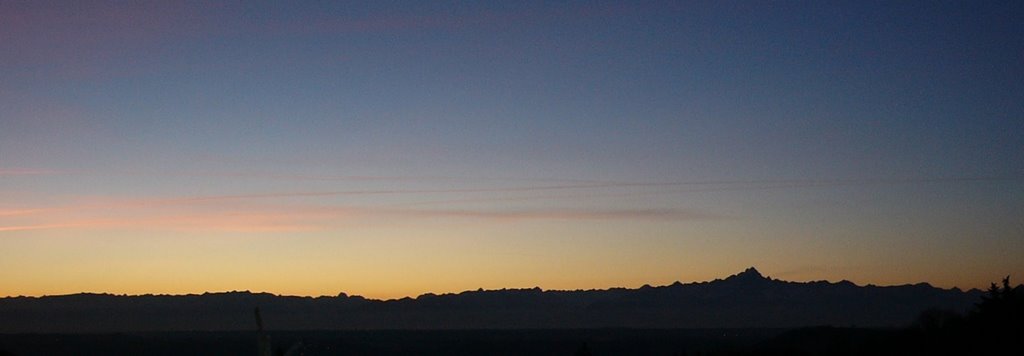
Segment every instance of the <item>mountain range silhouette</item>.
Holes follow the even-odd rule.
[[[711,281],[653,287],[648,285],[635,289],[619,288],[571,291],[531,289],[479,290],[445,294],[424,294],[412,299],[377,300],[343,294],[320,297],[279,296],[267,293],[231,292],[182,295],[149,295],[127,296],[88,293],[56,296],[0,298],[0,333],[186,331],[248,330],[254,329],[252,309],[259,306],[268,329],[289,330],[404,329],[513,329],[628,328],[785,328],[822,325],[871,327],[895,327],[908,325],[924,310],[938,308],[962,313],[972,307],[982,294],[979,290],[941,289],[925,283],[894,286],[860,286],[848,281],[791,282],[766,277],[752,267],[740,273]]]

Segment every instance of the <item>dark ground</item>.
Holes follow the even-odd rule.
[[[586,345],[592,355],[675,355],[748,353],[758,344],[781,334],[784,330],[770,329],[585,329],[581,330],[476,330],[454,331],[269,331],[274,348],[287,349],[301,342],[294,354],[309,355],[574,355]],[[175,332],[107,334],[0,334],[0,349],[12,355],[257,355],[257,335],[255,331],[231,332]]]

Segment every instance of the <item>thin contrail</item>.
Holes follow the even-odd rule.
[[[142,206],[172,204],[181,204],[254,199],[318,197],[372,195],[476,193],[499,193],[556,191],[613,188],[629,188],[699,186],[729,186],[708,188],[676,190],[669,192],[702,192],[820,187],[862,185],[966,182],[1021,181],[1023,177],[940,177],[918,178],[868,179],[802,179],[780,180],[715,180],[672,182],[607,182],[533,186],[482,188],[418,189],[396,189],[286,192],[198,196],[171,198],[142,199],[121,203],[89,205],[49,209],[54,210],[82,209],[125,206]],[[597,193],[567,197],[625,196],[640,195],[642,191],[632,193]],[[439,201],[444,202],[505,200],[514,200],[518,198],[481,198],[477,199]],[[23,211],[43,211],[40,209],[19,209]],[[425,204],[434,202],[420,202],[411,204]],[[650,193],[664,194],[664,191]]]
[[[828,179],[774,179],[752,180],[702,180],[679,182],[646,182],[588,179],[525,177],[417,176],[340,175],[288,174],[261,172],[229,171],[196,171],[162,172],[131,170],[117,170],[95,171],[14,167],[4,168],[0,166],[0,175],[47,175],[72,174],[150,176],[223,177],[256,178],[314,181],[470,181],[519,182],[552,182],[580,184],[579,188],[596,187],[612,187],[692,185],[770,184],[881,184],[904,183],[955,182],[986,181],[1007,181],[1024,180],[1024,176],[968,176],[934,177]],[[532,189],[568,189],[577,187],[556,186],[554,187],[520,187],[506,188],[511,190]]]
[[[615,183],[611,181],[607,181],[580,179],[557,178],[517,177],[486,177],[464,176],[397,176],[375,175],[343,175],[289,174],[262,172],[230,171],[187,171],[169,172],[130,170],[105,170],[101,171],[41,169],[37,168],[0,168],[0,176],[9,175],[65,175],[70,174],[108,176],[172,177],[218,177],[308,181],[346,181],[350,182],[401,181],[483,181],[508,182],[550,182],[573,183]]]
[[[586,183],[566,185],[531,186],[488,188],[419,189],[360,190],[293,192],[267,193],[189,197],[168,199],[162,202],[179,202],[274,198],[355,195],[427,194],[436,193],[492,193],[567,190],[601,188],[656,187],[664,187],[698,185],[770,185],[766,187],[761,186],[707,189],[707,191],[715,191],[720,189],[739,190],[753,190],[787,188],[857,185],[930,183],[955,182],[1017,181],[1024,179],[1020,177],[950,177],[948,178],[913,178],[883,179],[773,180],[736,180],[669,182],[626,182]]]

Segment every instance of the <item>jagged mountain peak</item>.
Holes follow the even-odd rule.
[[[762,274],[754,267],[752,266],[740,273],[740,275],[744,275],[755,276],[760,278],[764,278]]]
[[[764,276],[754,267],[750,267],[745,270],[741,272],[731,276],[726,279],[728,280],[764,280],[769,279]]]

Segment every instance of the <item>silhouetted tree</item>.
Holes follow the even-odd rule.
[[[977,341],[988,347],[999,348],[1016,348],[1019,352],[1024,343],[1024,292],[1021,286],[1011,287],[1009,275],[1002,280],[1002,287],[993,283],[980,303],[976,304],[976,308],[969,316],[968,321]]]
[[[974,354],[996,352],[1003,350],[1014,350],[1017,355],[1024,349],[1024,287],[1012,287],[1008,276],[1002,280],[1001,286],[993,282],[983,297],[965,317],[953,312],[934,309],[923,311],[915,322],[913,332],[907,334],[908,338],[904,340],[907,351],[917,353],[940,354]]]

